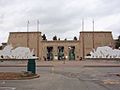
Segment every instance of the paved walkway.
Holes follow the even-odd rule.
[[[105,60],[84,60],[82,61],[36,61],[36,65],[39,67],[54,67],[52,66],[57,67],[67,67],[71,66],[75,67],[79,66],[83,67],[81,66],[90,67],[120,67],[120,61],[110,60],[109,61]],[[23,67],[27,66],[27,61],[2,61],[4,62],[0,62],[0,67]]]

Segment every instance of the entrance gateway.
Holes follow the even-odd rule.
[[[53,59],[53,47],[47,47],[47,59],[48,61],[52,61]]]
[[[69,49],[69,60],[75,60],[75,46],[70,46]]]
[[[58,46],[58,60],[64,60],[65,59],[64,52],[64,46]]]
[[[44,57],[45,62],[47,59],[47,61],[51,61],[55,59],[60,60],[64,60],[68,58],[68,60],[75,60],[75,46],[69,46],[67,52],[69,54],[65,55],[65,53],[64,46],[58,46],[56,52],[57,50],[57,54],[54,54],[53,48],[54,49],[52,46],[48,46],[46,47],[47,49],[46,57]]]
[[[27,47],[29,43],[29,47],[31,50],[34,49],[34,54],[39,57],[40,62],[41,61],[48,60],[63,60],[66,56],[67,60],[81,60],[81,58],[85,58],[85,56],[89,54],[92,51],[93,47],[96,48],[102,46],[107,46],[109,45],[114,46],[114,41],[112,37],[112,32],[110,31],[93,31],[95,32],[89,31],[83,31],[79,33],[79,37],[78,39],[68,40],[66,39],[62,40],[58,39],[52,40],[47,40],[47,36],[46,38],[44,34],[43,37],[41,32],[10,32],[7,44],[13,46],[13,48],[20,47]],[[28,36],[29,34],[29,38]],[[4,48],[4,45],[3,46]]]

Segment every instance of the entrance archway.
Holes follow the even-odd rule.
[[[69,55],[67,56],[69,56],[69,60],[75,60],[75,46],[70,46],[68,47],[69,51]]]
[[[48,61],[52,61],[53,59],[53,47],[47,47],[47,59]]]
[[[64,58],[64,47],[62,46],[58,46],[58,60],[63,60]]]

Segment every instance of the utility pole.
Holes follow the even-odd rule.
[[[39,20],[37,20],[37,56],[39,59]]]
[[[94,43],[94,18],[93,20],[93,33],[92,37],[93,43],[93,50],[95,48]]]
[[[29,49],[29,21],[28,19],[27,26],[27,46]]]
[[[82,50],[83,53],[83,60],[85,55],[84,54],[85,54],[84,47],[84,19],[82,19],[82,33],[83,31],[82,38],[82,46],[83,50],[82,48],[83,52]]]

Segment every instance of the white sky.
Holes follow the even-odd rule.
[[[112,31],[114,39],[115,38],[117,38],[120,33],[120,0],[0,0],[0,43],[2,42],[6,42],[8,38],[9,32],[24,31],[28,31],[26,30],[26,26],[28,19],[30,22],[30,31],[37,31],[36,28],[36,23],[38,18],[40,22],[40,30],[43,34],[44,32],[49,40],[51,38],[55,35],[56,35],[62,39],[66,38],[71,39],[73,39],[74,36],[79,36],[79,32],[81,31],[81,22],[82,18],[84,18],[85,26],[85,31],[91,30],[92,32],[92,21],[94,18],[95,24],[95,31],[102,31],[106,30],[108,31]]]

